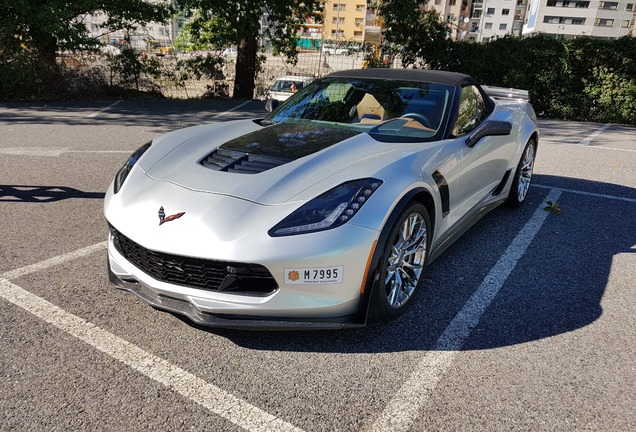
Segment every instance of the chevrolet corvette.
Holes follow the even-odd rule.
[[[365,326],[368,321],[397,317],[410,307],[424,286],[426,266],[490,210],[504,203],[517,208],[525,202],[530,185],[539,137],[536,117],[526,91],[481,86],[469,75],[441,71],[366,69],[335,72],[311,83],[281,104],[268,103],[269,114],[258,119],[221,122],[180,129],[158,137],[136,150],[117,173],[105,196],[104,213],[109,226],[108,271],[112,285],[136,294],[155,308],[186,316],[194,322],[211,327],[266,329],[333,329]]]

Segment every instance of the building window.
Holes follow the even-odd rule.
[[[449,5],[452,6],[456,5],[456,0],[449,0]]]
[[[625,11],[626,10],[627,11],[632,11],[634,6],[634,4],[627,3]]]
[[[509,9],[502,9],[502,15],[509,15],[510,11]]]
[[[344,24],[345,20],[345,18],[343,17],[337,18],[339,17],[333,17],[332,20],[332,24]]]
[[[346,9],[346,4],[337,3],[339,4],[333,4],[333,10],[336,11],[340,10],[341,11],[345,11]]]
[[[363,25],[364,23],[364,18],[356,18],[355,21],[355,25],[358,26]]]
[[[577,1],[573,2],[568,0],[548,0],[546,5],[550,7],[579,8],[589,8],[590,1],[585,0],[581,1]]]
[[[486,22],[484,28],[487,29],[492,29],[493,24],[490,22]]]
[[[359,5],[356,5],[356,12],[365,12],[366,10],[366,5],[361,4],[357,4]]]
[[[630,23],[630,21],[628,20],[624,20],[623,19],[621,27],[622,26],[624,28],[628,28]]]
[[[523,5],[523,1],[525,0],[517,0],[517,6],[521,6]]]
[[[495,13],[495,8],[488,8],[487,10],[487,14],[490,15],[496,14]]]
[[[499,30],[501,30],[505,31],[507,28],[507,24],[505,23],[501,23],[499,26]]]
[[[597,26],[612,27],[614,23],[614,20],[612,19],[606,19],[599,18],[595,19],[595,24],[593,25]]]
[[[581,25],[585,24],[585,18],[579,17],[567,17],[549,16],[545,15],[543,22],[549,24],[564,24]]]
[[[599,2],[599,9],[612,10],[617,10],[618,8],[618,2],[610,2],[603,1]]]
[[[473,12],[471,17],[474,18],[480,18],[482,13],[482,10],[479,9],[475,9]]]

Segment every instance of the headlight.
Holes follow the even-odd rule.
[[[367,178],[346,182],[328,191],[306,203],[288,216],[269,231],[269,235],[273,237],[301,234],[326,230],[340,226],[347,222],[356,214],[383,182],[372,178]]]
[[[134,152],[128,159],[122,168],[118,172],[115,177],[114,188],[115,195],[120,189],[126,178],[138,160],[149,147],[152,143],[152,141],[145,144]]]

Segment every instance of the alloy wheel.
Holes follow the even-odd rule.
[[[413,295],[419,281],[425,263],[427,243],[427,234],[426,221],[420,213],[411,213],[403,222],[394,241],[388,261],[387,273],[385,281],[387,300],[389,306],[394,309],[402,307]]]

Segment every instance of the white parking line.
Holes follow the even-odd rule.
[[[612,126],[611,124],[606,124],[600,128],[578,143],[578,145],[588,146],[593,140],[603,132]]]
[[[145,351],[131,343],[75,315],[65,311],[57,306],[25,290],[6,279],[0,278],[0,297],[24,309],[39,318],[86,343],[113,358],[193,401],[221,417],[249,431],[291,431],[302,432],[298,428],[272,415],[178,367],[159,357]]]
[[[121,100],[118,100],[116,101],[110,105],[100,110],[99,110],[87,115],[86,118],[94,118],[98,116],[101,113],[115,106],[121,102]]]
[[[41,262],[30,265],[17,269],[0,274],[0,278],[7,279],[7,280],[14,279],[33,273],[44,270],[51,267],[56,266],[93,253],[98,251],[105,250],[107,246],[107,242],[105,241],[78,250],[54,257]]]
[[[372,432],[397,432],[410,430],[420,414],[424,406],[430,399],[439,381],[443,377],[485,311],[491,303],[542,226],[549,213],[543,209],[548,201],[556,202],[561,194],[560,190],[551,190],[545,199],[535,211],[533,215],[490,271],[478,288],[442,334],[431,351],[427,352],[408,379],[397,392],[371,428]]]
[[[228,110],[221,113],[215,115],[210,118],[211,119],[216,119],[224,116],[229,113],[239,109],[248,104],[252,102],[251,100],[248,100]]]
[[[561,188],[556,188],[556,187],[537,184],[531,185],[534,187],[553,190],[557,190],[564,192],[572,193],[576,194],[589,196],[606,199],[617,200],[633,203],[636,203],[636,199],[605,194],[595,193],[590,192],[571,189]]]

